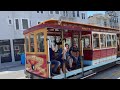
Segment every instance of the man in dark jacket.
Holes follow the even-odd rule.
[[[76,53],[77,54],[78,53],[79,54],[79,49],[76,44],[76,42],[74,42],[72,47],[71,47],[69,51],[70,55],[73,59],[77,66],[78,68],[80,65],[80,59],[79,55],[77,55],[76,56],[71,53]]]
[[[55,59],[55,54],[53,49],[51,48],[49,48],[50,54],[51,67],[51,73],[54,74],[58,74],[57,71],[58,67],[60,67],[60,62],[56,60]],[[52,66],[52,65],[54,65],[53,69]]]

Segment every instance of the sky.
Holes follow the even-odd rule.
[[[88,14],[88,17],[94,14],[99,13],[105,14],[105,11],[88,11],[87,16]]]

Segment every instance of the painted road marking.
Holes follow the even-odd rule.
[[[24,77],[26,76],[17,78],[15,79],[28,79]]]

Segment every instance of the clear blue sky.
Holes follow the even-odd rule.
[[[105,14],[105,11],[88,11],[87,15],[88,13],[88,17],[94,14],[99,13]]]

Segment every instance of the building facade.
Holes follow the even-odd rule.
[[[0,36],[0,63],[13,62],[20,61],[20,54],[24,52],[24,40],[23,31],[44,21],[50,19],[64,20],[69,21],[84,23],[87,23],[87,11],[0,11],[0,27],[1,31]]]
[[[99,14],[94,14],[93,16],[89,16],[88,19],[88,24],[90,24],[104,27],[110,27],[109,19],[111,18],[107,15]]]
[[[110,27],[113,28],[119,29],[120,23],[119,24],[120,20],[120,16],[118,15],[120,15],[120,11],[106,11],[105,14],[110,16],[110,21],[109,19],[110,25]]]

